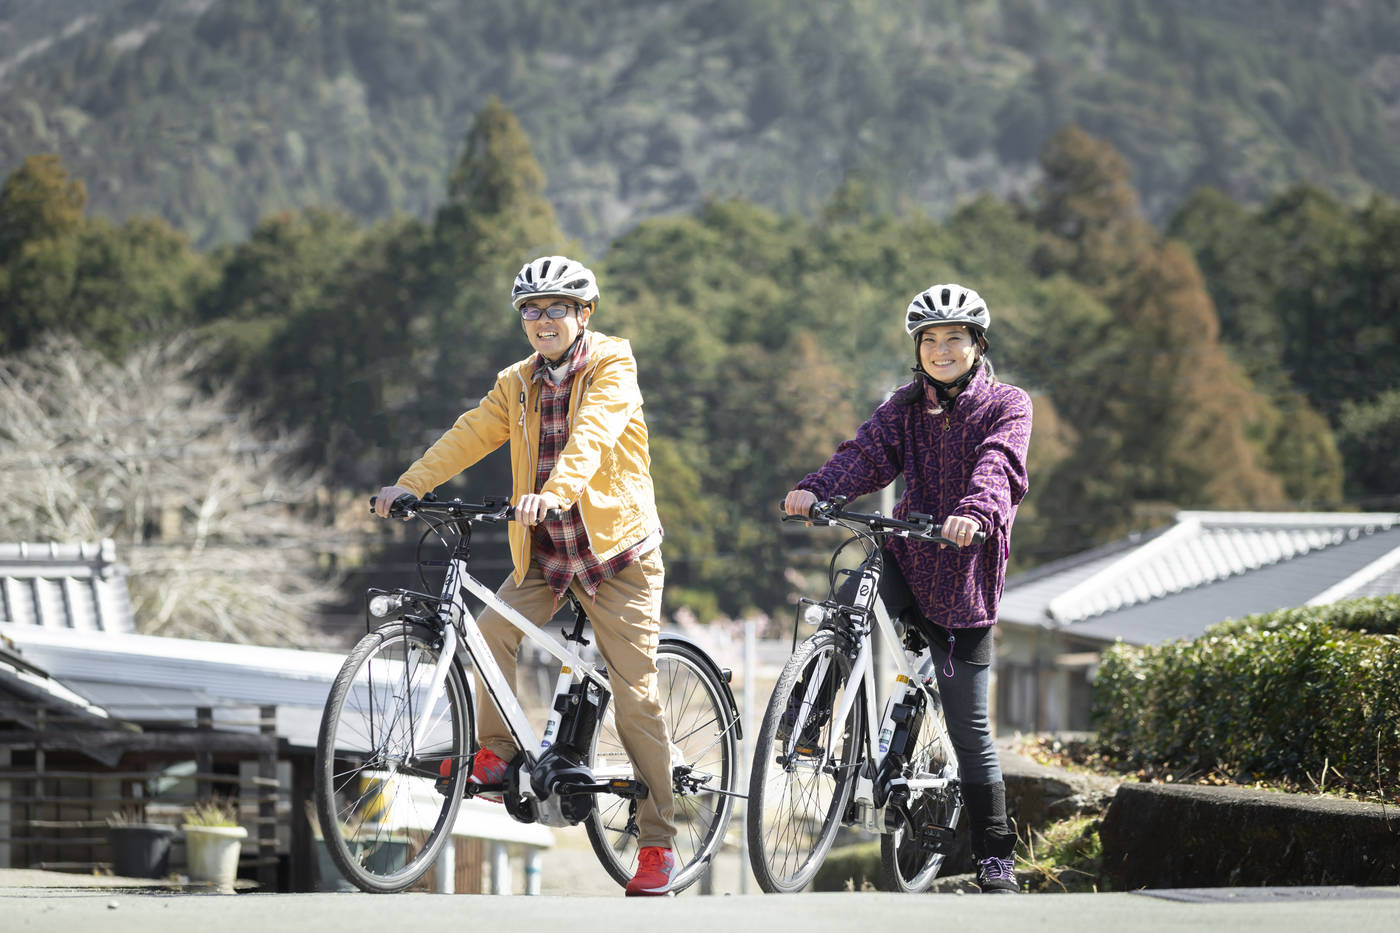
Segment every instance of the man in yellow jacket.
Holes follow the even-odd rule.
[[[514,569],[497,594],[529,620],[548,619],[568,589],[586,604],[596,643],[608,668],[619,735],[650,794],[638,804],[638,871],[625,890],[628,895],[665,895],[676,871],[669,739],[657,695],[656,668],[664,571],[659,547],[662,535],[650,473],[648,438],[634,358],[628,341],[587,330],[599,293],[594,274],[582,264],[562,256],[546,256],[527,263],[516,276],[511,297],[534,353],[499,373],[492,389],[391,485],[379,490],[376,512],[386,518],[391,504],[404,494],[420,497],[509,441],[517,521],[508,528]],[[478,704],[479,744],[471,778],[476,783],[499,783],[517,749],[493,703]],[[477,619],[498,665],[513,686],[521,633],[489,608]],[[551,509],[562,510],[563,520],[545,519]],[[478,678],[478,697],[487,695]]]

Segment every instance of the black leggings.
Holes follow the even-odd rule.
[[[989,715],[990,663],[970,661],[962,650],[969,642],[959,638],[958,647],[964,659],[935,644],[933,648],[939,686],[949,731],[960,766],[961,780],[966,784],[992,784],[1002,781],[999,759],[992,736]],[[884,557],[884,571],[880,583],[880,594],[890,618],[916,625],[931,643],[939,634],[934,625],[921,616],[900,568],[887,551]],[[981,629],[974,641],[977,660],[990,659],[990,632]],[[946,632],[940,638],[946,646]]]
[[[990,665],[972,663],[953,658],[951,662],[953,676],[947,676],[947,660],[937,664],[938,682],[948,728],[958,759],[962,783],[969,784],[993,784],[1002,780],[999,758],[992,737],[989,716]]]

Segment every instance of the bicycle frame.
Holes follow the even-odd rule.
[[[560,722],[560,714],[552,710],[543,738],[538,735],[491,652],[464,596],[469,592],[498,613],[527,638],[562,663],[554,697],[566,692],[573,682],[592,681],[604,691],[609,691],[608,679],[567,644],[562,643],[498,597],[496,593],[469,572],[464,539],[448,563],[437,612],[444,631],[454,631],[456,638],[446,638],[432,674],[424,707],[431,710],[445,691],[448,670],[460,650],[467,654],[486,687],[489,698],[500,713],[518,748],[527,753],[518,791],[535,806],[542,822],[567,826],[567,822],[546,810],[528,778],[530,768],[551,745],[550,739]],[[426,716],[416,721],[412,747],[420,747],[434,723]],[[602,781],[626,775],[595,772],[595,780]],[[610,705],[603,716],[613,716]]]
[[[865,704],[866,727],[853,796],[858,822],[869,832],[884,833],[894,830],[886,822],[886,806],[876,806],[874,780],[888,754],[895,725],[893,715],[896,705],[905,702],[914,690],[924,690],[929,704],[939,703],[937,691],[925,686],[932,674],[934,664],[930,648],[925,647],[917,670],[911,663],[884,605],[877,595],[879,582],[878,557],[868,556],[859,569],[859,580],[852,606],[856,611],[850,621],[852,636],[859,641],[848,682],[861,683],[868,700]],[[877,720],[875,708],[877,696],[870,619],[873,618],[895,663],[894,685]],[[808,681],[803,699],[803,709],[816,705],[828,662],[822,660]],[[906,783],[910,790],[948,788],[955,780],[941,777],[910,778]],[[833,713],[832,724],[845,722],[856,699],[857,691],[849,689],[843,693],[839,707]],[[785,752],[791,757],[798,741],[798,730],[794,730]],[[944,724],[935,719],[945,747],[951,747]],[[823,768],[830,766],[828,748],[816,767]]]

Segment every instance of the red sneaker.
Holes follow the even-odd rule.
[[[626,896],[660,896],[670,893],[673,878],[679,869],[676,863],[672,849],[660,847],[649,846],[640,848],[638,863],[638,870],[625,889]]]
[[[478,785],[487,784],[499,784],[505,781],[509,767],[508,763],[490,750],[483,748],[478,750],[474,757],[473,769],[468,779],[470,783]],[[454,761],[445,759],[440,766],[441,779],[437,783],[443,793],[451,776]],[[502,794],[493,792],[475,795],[482,800],[499,803],[503,802]]]

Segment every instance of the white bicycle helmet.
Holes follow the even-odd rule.
[[[983,338],[990,324],[990,315],[985,301],[973,290],[954,283],[935,285],[915,296],[910,303],[905,313],[905,326],[908,334],[913,337],[928,327],[951,324],[962,324],[970,326],[979,338]]]
[[[524,302],[533,298],[558,296],[570,298],[582,304],[596,302],[600,294],[594,274],[580,262],[561,256],[555,255],[538,258],[524,265],[515,278],[512,290],[512,304],[517,311]]]

